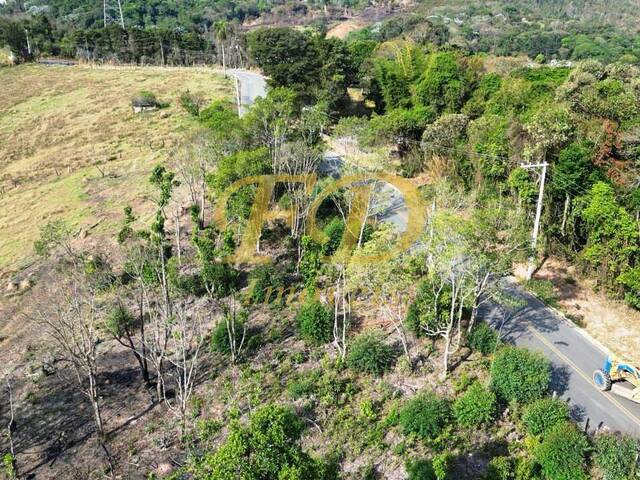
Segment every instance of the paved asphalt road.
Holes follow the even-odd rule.
[[[503,338],[518,345],[542,352],[553,364],[553,381],[552,388],[561,397],[570,402],[574,419],[592,431],[598,428],[606,428],[630,433],[640,437],[640,405],[610,393],[597,390],[590,379],[593,371],[601,366],[607,353],[589,339],[580,329],[535,298],[510,284],[504,291],[520,298],[524,304],[522,308],[505,316],[502,308],[496,305],[483,305],[480,315],[496,328],[501,329]],[[266,95],[266,82],[259,74],[240,70],[230,70],[240,80],[242,101],[245,106],[251,105],[256,97]],[[400,193],[390,186],[381,188],[381,197],[390,203],[384,219],[395,224],[401,232],[406,228],[406,209],[402,203]],[[343,166],[344,160],[334,152],[327,152],[321,170],[338,177]]]
[[[583,425],[587,424],[590,431],[603,427],[640,436],[640,405],[608,392],[601,392],[593,384],[591,377],[593,371],[601,366],[607,354],[602,348],[594,343],[576,326],[568,320],[556,313],[535,297],[522,291],[513,285],[505,286],[505,292],[520,299],[523,305],[519,310],[505,315],[503,309],[496,305],[485,305],[479,315],[497,329],[502,329],[502,337],[509,342],[541,352],[552,362],[553,374],[552,388],[561,397],[571,402],[573,418]]]
[[[242,116],[258,97],[262,97],[266,96],[267,85],[264,77],[257,73],[240,69],[229,69],[228,73],[238,79],[240,85],[241,107],[241,114]]]

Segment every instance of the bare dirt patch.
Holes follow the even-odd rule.
[[[640,313],[594,289],[594,282],[577,274],[575,267],[557,258],[548,258],[534,278],[552,281],[559,309],[569,317],[584,328],[584,330],[618,356],[636,365],[640,365]],[[520,277],[524,270],[515,272]]]
[[[327,33],[327,37],[330,38],[345,39],[351,32],[359,30],[367,26],[367,22],[361,19],[351,19],[339,23],[329,29]]]

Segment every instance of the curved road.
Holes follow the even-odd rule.
[[[266,80],[261,74],[246,70],[240,69],[228,69],[227,72],[238,80],[240,89],[240,114],[244,115],[250,106],[254,103],[257,98],[266,96],[267,86]]]
[[[572,417],[590,431],[602,428],[626,432],[640,437],[640,405],[608,392],[600,392],[593,384],[591,378],[592,372],[601,366],[608,352],[591,339],[585,332],[536,298],[511,283],[504,288],[506,292],[521,299],[525,306],[516,311],[505,315],[503,309],[497,305],[485,305],[479,313],[489,324],[502,331],[503,338],[511,343],[539,351],[552,362],[553,374],[552,389],[562,398],[566,399],[572,407]],[[251,105],[256,98],[266,94],[266,83],[263,77],[257,73],[240,70],[229,71],[240,80],[242,104],[245,108]],[[391,195],[391,211],[387,210],[385,217],[397,226],[401,232],[406,228],[406,213],[401,201],[398,205],[397,195]],[[321,168],[328,174],[339,175],[344,160],[334,152],[328,152]]]
[[[479,314],[498,330],[502,329],[502,336],[506,341],[540,352],[552,362],[552,390],[571,404],[573,419],[591,431],[602,428],[625,432],[640,437],[640,405],[608,392],[601,392],[594,385],[590,377],[594,370],[601,367],[608,352],[594,341],[581,329],[536,298],[511,283],[504,288],[505,292],[520,299],[525,306],[514,312],[507,312],[497,305],[484,305]]]

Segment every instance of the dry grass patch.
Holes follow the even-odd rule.
[[[197,93],[210,100],[231,96],[233,87],[212,69],[106,68],[25,65],[0,70],[0,162],[0,272],[19,268],[32,254],[32,243],[38,234],[38,227],[52,219],[63,218],[77,227],[87,227],[100,223],[103,227],[117,221],[123,205],[140,203],[147,192],[147,177],[153,165],[168,158],[172,149],[184,138],[184,132],[193,127],[195,123],[179,105],[179,95],[186,90]],[[130,98],[140,90],[150,90],[170,106],[157,112],[135,115],[130,106]]]
[[[607,297],[603,292],[596,292],[593,280],[580,276],[574,267],[557,258],[548,258],[536,274],[535,278],[552,282],[559,309],[617,356],[636,365],[640,365],[640,338],[637,333],[640,325],[640,312],[632,309],[621,302]],[[524,267],[519,267],[515,275],[522,277],[524,272]]]

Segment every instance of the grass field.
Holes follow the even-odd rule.
[[[19,269],[33,257],[33,242],[38,236],[40,226],[53,219],[64,218],[76,229],[91,229],[92,236],[108,231],[113,234],[112,226],[119,221],[123,206],[140,204],[148,190],[147,176],[153,166],[170,158],[172,150],[185,138],[185,132],[193,128],[195,123],[179,105],[179,95],[186,90],[201,94],[208,100],[230,96],[232,85],[213,71],[189,69],[131,68],[104,68],[26,65],[12,68],[0,68],[0,207],[0,273]],[[140,90],[153,91],[162,102],[170,103],[166,109],[135,115],[130,108],[130,98]]]

